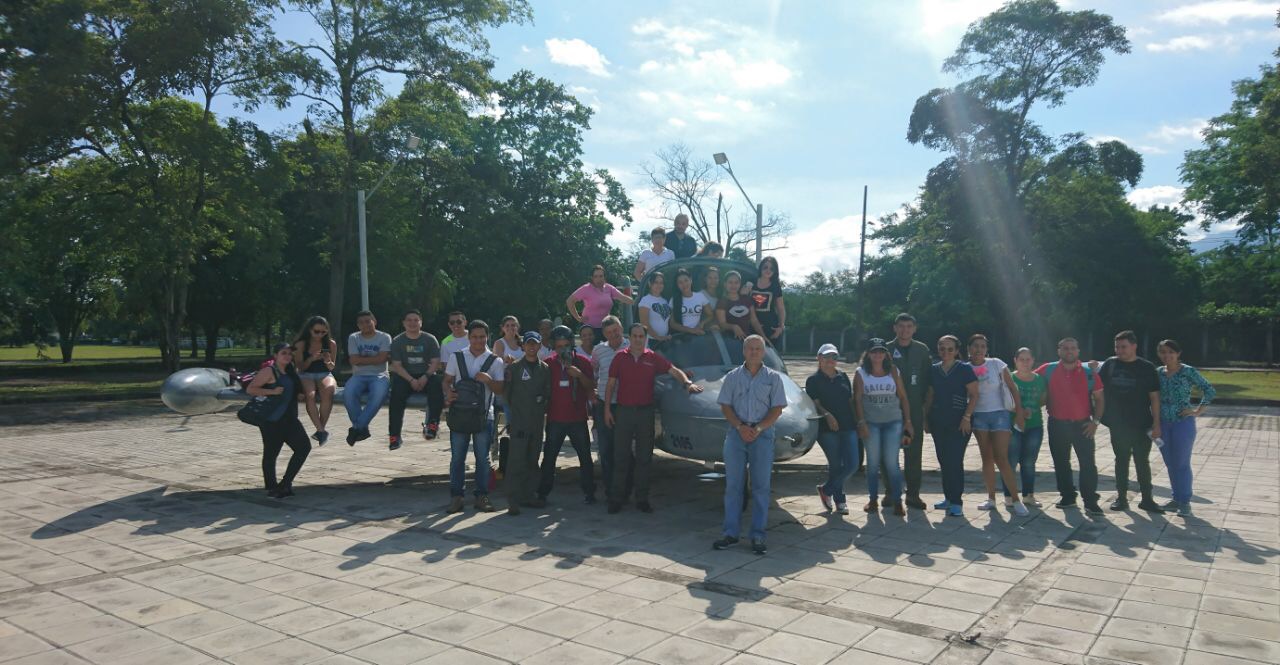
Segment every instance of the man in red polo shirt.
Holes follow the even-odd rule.
[[[1059,361],[1045,364],[1034,371],[1047,377],[1046,403],[1048,408],[1048,437],[1060,499],[1056,506],[1062,508],[1076,505],[1077,491],[1072,477],[1071,454],[1073,448],[1079,461],[1079,493],[1083,498],[1085,510],[1092,514],[1102,514],[1097,490],[1098,472],[1095,460],[1095,435],[1099,420],[1104,413],[1103,384],[1097,380],[1093,371],[1079,361],[1079,347],[1076,339],[1068,337],[1058,342]]]
[[[553,489],[559,453],[567,436],[579,457],[581,486],[586,504],[595,504],[594,468],[588,425],[589,399],[595,389],[594,374],[590,359],[576,352],[573,347],[574,335],[567,326],[558,326],[551,331],[554,355],[546,361],[550,369],[551,381],[551,394],[548,412],[547,436],[542,452],[541,481],[535,506],[541,507]]]
[[[654,383],[658,375],[666,372],[691,393],[702,392],[702,387],[693,383],[682,370],[647,348],[645,327],[635,322],[629,330],[630,348],[617,354],[610,365],[604,401],[604,414],[606,425],[614,429],[614,449],[613,476],[608,499],[608,513],[618,513],[627,498],[627,477],[634,464],[634,484],[637,510],[647,513],[653,512],[649,500],[649,469],[653,451],[655,418]]]

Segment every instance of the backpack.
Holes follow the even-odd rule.
[[[248,386],[252,383],[258,372],[266,368],[274,367],[274,358],[269,358],[262,362],[258,369],[250,372],[240,372],[233,368],[228,371],[229,377],[229,385],[232,387],[238,387],[242,391],[247,391]]]
[[[483,431],[487,425],[489,404],[485,398],[486,387],[468,374],[465,358],[462,351],[455,353],[459,377],[453,384],[456,397],[448,409],[446,421],[451,431],[467,434],[474,434]],[[496,360],[496,355],[490,355],[479,369],[487,373]]]

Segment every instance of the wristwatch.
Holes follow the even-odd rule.
[[[757,425],[753,427],[754,433],[758,434],[762,432],[761,426]]]

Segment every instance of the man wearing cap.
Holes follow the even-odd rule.
[[[590,359],[574,351],[574,336],[571,329],[563,325],[555,327],[551,334],[554,356],[547,361],[550,368],[551,394],[548,415],[547,438],[544,444],[541,471],[541,480],[535,505],[543,506],[554,486],[558,457],[565,438],[568,437],[579,457],[581,486],[586,504],[595,504],[594,468],[588,429],[589,401],[595,386],[594,375]]]
[[[827,482],[817,486],[817,492],[824,508],[828,511],[834,510],[842,515],[848,514],[844,483],[856,469],[859,447],[856,416],[853,405],[853,388],[849,376],[838,369],[839,350],[833,343],[822,344],[818,351],[818,370],[806,380],[805,391],[813,401],[821,417],[818,442],[827,458],[829,469]]]
[[[926,505],[920,497],[922,478],[922,458],[924,427],[924,407],[932,363],[929,346],[913,339],[917,329],[916,318],[905,312],[897,315],[893,328],[896,337],[889,345],[889,355],[894,365],[900,372],[908,401],[912,437],[908,446],[904,448],[903,467],[906,489],[905,505],[910,508],[925,509]],[[889,500],[890,483],[885,480],[885,501]]]
[[[609,369],[604,405],[605,424],[614,429],[614,465],[608,507],[608,513],[618,513],[630,492],[627,479],[634,466],[634,485],[637,509],[646,513],[654,512],[649,501],[649,471],[654,445],[655,399],[654,381],[662,373],[670,375],[690,393],[702,392],[702,387],[692,382],[684,372],[646,346],[647,333],[643,324],[633,323],[628,334],[630,345],[627,350],[616,354]]]
[[[764,365],[765,339],[758,335],[750,335],[743,342],[744,364],[730,371],[724,378],[718,400],[729,426],[724,443],[725,483],[723,537],[712,544],[715,550],[727,549],[738,542],[745,486],[749,475],[751,492],[751,517],[750,538],[753,552],[761,556],[766,552],[765,535],[770,497],[771,469],[775,452],[773,426],[787,404],[782,376]]]
[[[506,369],[507,380],[505,396],[510,409],[510,421],[507,426],[510,441],[505,469],[505,480],[508,498],[508,514],[519,515],[521,505],[533,505],[534,486],[538,475],[538,457],[545,425],[546,414],[551,397],[551,374],[548,365],[539,358],[542,341],[539,332],[529,331],[522,336],[523,356]]]

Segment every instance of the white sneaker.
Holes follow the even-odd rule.
[[[1026,517],[1029,513],[1027,508],[1022,502],[1017,502],[1012,505],[1012,510],[1013,514],[1020,517]]]
[[[839,503],[835,505],[837,514],[842,515],[848,515],[849,511],[846,503]]]
[[[1012,496],[1004,496],[1004,503],[1006,507],[1010,507],[1014,505],[1014,501]]]
[[[1033,506],[1038,508],[1042,507],[1042,503],[1035,498],[1034,494],[1029,494],[1023,498],[1023,503],[1027,505]]]
[[[992,510],[994,507],[992,500],[988,499],[978,504],[977,509],[984,511]]]

